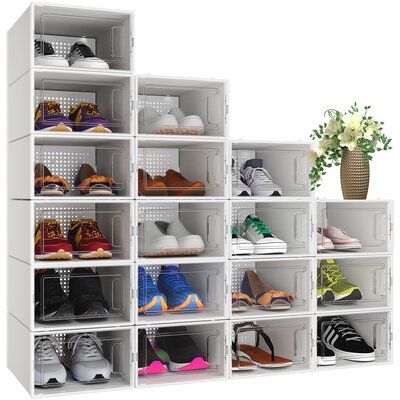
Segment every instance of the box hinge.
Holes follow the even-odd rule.
[[[225,340],[224,338],[225,344],[225,350],[224,359],[227,359],[229,352],[229,345],[227,335],[225,335]]]
[[[134,47],[134,43],[135,43],[134,37],[131,37],[131,47]]]
[[[393,348],[392,347],[393,334],[391,326],[391,324],[389,324],[388,330],[389,336],[388,341],[389,339],[389,349]]]
[[[316,343],[315,342],[313,330],[311,328],[310,332],[310,336],[311,344],[310,348],[311,356],[312,358],[314,355],[314,347]]]
[[[225,124],[227,123],[229,111],[229,106],[228,101],[226,95],[225,98],[225,107],[224,120]]]

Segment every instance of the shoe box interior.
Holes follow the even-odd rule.
[[[137,215],[139,224],[149,221],[170,223],[176,220],[180,220],[184,226],[191,234],[201,236],[204,243],[204,252],[194,257],[199,259],[213,257],[224,257],[226,245],[225,220],[226,216],[225,211],[225,202],[205,202],[183,201],[179,202],[171,201],[156,202],[144,200],[137,202]],[[138,261],[143,264],[150,263],[157,263],[158,257],[142,257],[138,250]],[[145,234],[137,236],[139,249],[139,242],[142,241],[144,248],[151,246],[151,240]],[[181,256],[177,259],[185,260],[188,256]],[[167,224],[159,224],[163,228]]]
[[[309,258],[301,259],[283,259],[263,261],[255,261],[251,260],[243,261],[231,261],[231,292],[241,294],[246,292],[242,287],[242,282],[247,270],[254,271],[262,281],[277,291],[285,291],[294,298],[290,309],[281,311],[283,316],[291,315],[299,313],[313,313],[313,303],[312,292],[310,283],[311,281],[313,260]],[[270,316],[277,316],[277,311],[268,310],[263,306],[254,304],[250,307],[240,307],[234,312],[232,309],[232,317],[236,319],[243,318],[245,319]]]
[[[164,340],[179,340],[179,337],[186,334],[190,336],[198,350],[201,358],[208,363],[208,367],[204,369],[197,369],[185,371],[171,371],[167,361],[167,372],[160,374],[146,374],[137,376],[137,386],[140,387],[163,384],[172,384],[205,380],[210,379],[216,379],[227,376],[227,372],[225,356],[226,334],[226,322],[211,322],[202,324],[173,325],[175,327],[169,327],[165,325],[160,333],[158,330],[161,326],[142,327],[137,327],[138,333],[144,328],[146,332],[145,338],[149,340],[153,348],[157,350],[156,340],[155,339],[157,334]],[[144,358],[144,367],[149,365],[147,348],[145,346],[146,341],[137,347],[138,359]],[[182,333],[175,330],[179,326],[184,326],[188,332]]]
[[[156,110],[160,114],[167,114],[172,108],[179,107],[186,116],[195,115],[200,117],[204,125],[204,136],[224,137],[227,136],[226,130],[227,110],[227,82],[222,80],[182,79],[178,78],[143,76],[137,76],[137,96],[138,112],[145,107],[150,107]],[[144,133],[139,131],[140,134]]]
[[[168,310],[155,312],[150,309],[138,314],[137,321],[138,324],[173,323],[183,321],[195,321],[201,319],[207,319],[224,318],[227,313],[224,291],[226,279],[226,271],[224,263],[187,264],[177,264],[180,271],[183,275],[186,281],[192,288],[202,303],[202,308],[191,309],[185,308],[172,309],[168,304],[168,297],[167,300]],[[141,295],[144,300],[149,289],[146,284],[146,274],[150,275],[156,287],[159,278],[163,279],[162,276],[171,273],[161,271],[161,265],[144,265],[145,274],[138,272],[138,281],[144,282],[144,289],[142,294],[138,292],[138,302]]]
[[[391,202],[385,201],[367,201],[363,200],[359,201],[328,201],[320,200],[317,202],[318,214],[318,227],[323,228],[330,226],[334,226],[343,229],[350,237],[360,239],[362,248],[351,252],[370,253],[383,253],[391,251],[391,235],[393,224],[391,209]],[[336,250],[331,253],[336,253]]]
[[[34,89],[35,107],[43,101],[53,100],[59,102],[62,113],[68,117],[70,108],[76,106],[81,102],[89,102],[97,105],[100,113],[108,122],[113,133],[131,133],[130,108],[131,79],[128,77],[116,75],[91,74],[86,72],[79,72],[73,73],[54,70],[49,71],[35,71],[34,76],[35,87]],[[72,127],[73,131],[78,130],[78,124],[73,122]],[[82,122],[82,129],[86,129],[84,121]],[[47,122],[44,115],[42,122]],[[87,130],[92,126],[88,125]]]
[[[49,5],[40,5],[34,5],[34,33],[35,39],[43,40],[51,43],[56,54],[65,57],[69,52],[72,45],[76,42],[83,42],[89,46],[97,57],[107,62],[110,69],[123,70],[129,71],[132,69],[133,23],[132,14],[121,12],[112,12],[96,10],[82,9],[77,10],[72,8]]]
[[[391,257],[385,256],[380,257],[336,258],[335,260],[342,273],[349,282],[359,287],[361,294],[361,299],[355,300],[348,299],[336,300],[322,299],[318,304],[318,311],[332,313],[333,311],[340,312],[344,310],[377,308],[382,307],[389,307],[391,304],[391,286],[392,282]],[[328,268],[322,263],[320,268],[324,269]],[[320,278],[322,285],[322,274]]]
[[[313,220],[312,203],[309,201],[280,201],[278,197],[271,201],[265,201],[251,200],[253,201],[232,200],[231,205],[231,222],[232,226],[238,225],[240,227],[239,231],[239,235],[243,233],[243,223],[248,215],[255,214],[258,218],[262,219],[276,237],[284,241],[287,245],[287,250],[286,255],[297,255],[301,256],[313,254],[314,245]],[[246,257],[256,258],[275,257],[284,257],[286,254],[269,254],[266,250],[266,254],[260,254]],[[230,243],[239,248],[244,246],[236,239],[232,238]],[[232,256],[233,260],[239,256]]]
[[[308,172],[307,152],[310,148],[310,144],[304,143],[254,142],[250,142],[246,141],[232,141],[232,158],[234,161],[234,167],[237,172],[237,176],[240,176],[240,169],[244,163],[248,160],[256,158],[263,160],[263,166],[270,174],[273,182],[279,186],[282,190],[282,195],[286,197],[307,197],[311,196]]]
[[[170,140],[148,139],[138,138],[138,168],[146,171],[153,178],[158,175],[162,177],[166,175],[167,170],[172,169],[182,174],[184,178],[191,182],[201,181],[205,187],[205,197],[224,197],[226,190],[226,173],[225,161],[226,147],[225,143],[218,141],[207,141],[207,143],[194,140],[174,139]],[[174,185],[166,184],[167,193],[172,192],[174,188]],[[143,183],[145,189],[152,190],[146,179]],[[184,189],[189,189],[190,185],[181,185],[180,187]],[[200,196],[202,193],[195,193],[194,196]]]
[[[252,370],[233,370],[231,375],[235,378],[240,377],[247,377],[257,375],[268,375],[277,374],[285,372],[295,372],[306,371],[314,368],[314,361],[311,356],[313,323],[311,317],[295,317],[290,319],[281,318],[262,320],[263,319],[249,321],[260,327],[255,331],[246,331],[242,328],[238,327],[237,347],[239,351],[244,351],[244,347],[240,348],[241,345],[257,346],[257,339],[258,331],[266,333],[269,337],[273,345],[274,349],[275,357],[281,357],[292,361],[292,364],[282,367],[265,368],[259,367]],[[264,340],[260,338],[258,346],[262,350],[271,354],[271,350],[266,344]],[[235,339],[235,333],[234,328],[237,323],[241,324],[243,321],[238,322],[232,321],[231,329],[232,331],[232,344]],[[236,358],[232,348],[232,361]]]

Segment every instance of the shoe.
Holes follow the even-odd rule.
[[[339,267],[336,263],[334,259],[327,259],[325,260],[321,260],[320,265],[318,269],[318,276],[321,284],[323,288],[327,288],[331,289],[334,295],[334,302],[345,301],[356,301],[361,299],[362,295],[359,287],[354,284],[349,282],[343,274]]]
[[[166,186],[164,182],[154,180],[147,172],[142,169],[138,169],[138,190],[139,196],[167,196],[168,194]]]
[[[205,184],[199,181],[191,182],[184,178],[182,174],[169,168],[165,176],[155,176],[154,179],[165,183],[167,191],[169,196],[205,196]]]
[[[166,327],[158,328],[155,338],[155,351],[157,355],[164,363],[168,363],[169,370],[172,372],[179,372],[207,369],[209,365],[196,345],[188,333],[186,327],[179,326],[177,327]]]
[[[71,107],[69,113],[69,118],[75,125],[77,131],[93,133],[112,133],[112,131],[109,123],[102,115],[99,111],[96,104],[82,102],[75,107]]]
[[[62,113],[59,102],[53,101],[43,101],[36,106],[35,117],[35,130],[41,131],[64,132],[72,132],[72,122]]]
[[[239,292],[235,292],[231,294],[231,299],[232,303],[231,308],[232,308],[232,312],[242,312],[246,311],[252,306],[252,302],[250,298],[250,297],[243,293]]]
[[[254,254],[261,254],[286,253],[287,249],[287,244],[282,240],[274,236],[271,231],[262,220],[255,215],[248,215],[245,220],[245,230],[242,235],[244,239],[249,240],[254,246]]]
[[[234,164],[234,159],[232,159],[231,171],[232,185],[232,196],[236,196],[234,197],[240,196],[242,197],[251,196],[251,189],[243,182],[244,178],[241,173],[237,169]]]
[[[294,298],[286,292],[276,290],[260,279],[256,272],[248,268],[245,272],[241,285],[241,292],[248,296],[251,300],[252,303],[263,307],[264,309],[273,311],[278,310],[286,310],[291,308],[291,304],[294,300]]]
[[[72,45],[70,51],[67,56],[68,62],[70,67],[75,68],[94,69],[109,70],[109,65],[105,61],[101,59],[96,57],[91,48],[84,43],[78,41]]]
[[[138,129],[139,133],[144,134],[158,134],[175,135],[179,133],[179,127],[178,122],[175,116],[170,114],[166,114],[160,115],[154,108],[146,107],[141,109],[138,115]]]
[[[38,222],[35,232],[35,237],[34,241],[35,247],[35,260],[72,260],[72,253],[73,249],[71,245],[63,236],[61,232],[61,228],[59,222],[54,219],[45,219]]]
[[[39,196],[64,196],[69,192],[70,188],[68,181],[62,178],[53,175],[49,169],[44,165],[40,163],[35,165],[35,177],[34,182],[35,194]]]
[[[320,336],[318,336],[317,339],[317,365],[320,366],[328,366],[335,365],[336,363],[336,357],[335,353],[331,349],[327,348],[321,340]]]
[[[333,317],[322,317],[318,318],[318,334],[326,347],[334,352],[337,358],[339,358],[351,361],[366,362],[375,361],[375,350],[365,342],[365,341],[355,330],[352,326],[349,321],[339,316]]]
[[[175,116],[179,126],[178,134],[183,135],[204,135],[204,126],[203,122],[200,117],[196,115],[192,115],[186,116],[180,108],[176,107],[169,111],[169,115]]]
[[[330,250],[334,250],[334,245],[332,241],[327,237],[321,234],[322,229],[320,228],[319,227],[317,234],[317,250],[318,252]]]
[[[343,229],[333,226],[329,226],[325,229],[323,229],[321,233],[326,237],[330,239],[333,243],[335,250],[346,250],[361,249],[362,245],[359,239],[351,238]]]
[[[69,67],[68,62],[65,57],[60,56],[56,55],[54,50],[50,42],[45,42],[47,41],[35,39],[34,44],[35,59],[34,61],[35,65],[54,67]]]
[[[86,333],[76,334],[67,337],[67,347],[70,352],[70,370],[74,379],[81,382],[88,382],[92,383],[99,382],[103,382],[109,380],[111,375],[111,366],[109,361],[104,356],[102,350],[102,342],[95,334]]]
[[[110,196],[116,193],[114,180],[110,177],[102,176],[96,174],[96,172],[89,164],[83,163],[80,168],[77,174],[74,182],[74,186],[79,190],[82,195],[93,196]]]
[[[318,303],[329,303],[334,301],[335,299],[335,295],[332,289],[324,284],[325,280],[324,276],[320,273],[324,271],[319,266],[318,270],[316,286],[317,298]]]
[[[61,286],[60,275],[53,269],[45,269],[43,270],[38,270],[35,274],[35,320],[39,322],[46,322],[58,320],[66,320],[72,318],[74,315],[71,305],[67,296]]]
[[[138,350],[139,355],[138,360],[138,375],[140,376],[156,374],[159,374],[167,372],[167,367],[162,361],[156,354],[146,334],[146,329],[138,329]]]
[[[73,246],[75,251],[79,252],[79,258],[84,259],[91,259],[110,258],[112,257],[111,246],[99,229],[97,221],[88,218],[77,221],[71,221],[68,233],[68,240]]]
[[[179,255],[186,256],[190,256],[199,255],[204,252],[205,246],[202,237],[198,235],[193,234],[187,230],[183,224],[178,218],[169,223],[166,229],[166,234],[171,236],[175,236],[178,242],[179,250]]]
[[[165,294],[167,301],[169,311],[196,311],[204,308],[203,302],[200,297],[189,284],[188,284],[184,275],[180,270],[178,266],[172,265],[162,265],[158,279],[157,286],[160,291]]]
[[[91,268],[74,268],[69,277],[69,301],[73,307],[75,316],[87,319],[94,318],[107,318],[109,315],[109,305],[104,297],[101,279],[98,272],[94,272]]]
[[[236,225],[232,226],[231,232],[232,236],[231,248],[232,250],[232,255],[242,255],[253,254],[254,252],[254,247],[253,243],[246,239],[242,237],[239,233],[239,227],[237,223]]]
[[[145,270],[142,266],[139,266],[138,271],[138,314],[158,313],[162,312],[167,311],[167,300],[165,294],[159,291],[155,285],[151,277]]]
[[[57,340],[47,336],[44,336],[35,338],[34,347],[34,385],[43,387],[50,386],[57,386],[65,384],[67,375],[65,367],[62,364],[58,355],[62,352]]]
[[[250,159],[252,160],[247,160],[241,168],[241,173],[247,186],[251,189],[252,196],[262,196],[266,197],[273,196],[282,196],[282,189],[272,181],[272,179],[268,172],[263,166],[263,159]]]
[[[154,221],[145,221],[139,225],[138,236],[138,253],[140,257],[158,257],[171,256],[179,254],[179,247],[178,242],[175,236],[164,234],[156,224]]]

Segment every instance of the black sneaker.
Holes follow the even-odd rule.
[[[146,334],[146,329],[139,329],[138,334],[138,346],[139,351],[138,368],[138,376],[154,374],[159,374],[167,372],[167,368],[165,364],[160,359],[156,354]]]
[[[65,319],[73,318],[73,311],[68,299],[61,286],[60,279],[60,275],[53,269],[48,269],[44,270],[40,270],[35,273],[35,319],[39,322],[48,322]]]
[[[92,50],[89,46],[82,42],[75,42],[71,47],[69,54],[67,55],[68,61],[70,66],[74,68],[85,68],[102,69],[104,70],[109,68],[108,64],[103,60],[96,57]]]
[[[327,348],[335,352],[336,357],[351,361],[367,362],[375,360],[375,352],[373,348],[367,344],[363,338],[359,335],[351,325],[350,322],[339,316],[332,317],[322,317],[318,319],[318,334]]]
[[[330,349],[322,342],[320,337],[318,335],[317,340],[317,365],[320,366],[324,366],[335,365],[336,363],[336,356],[334,352]]]
[[[34,42],[35,60],[35,65],[38,65],[54,67],[69,67],[68,60],[67,62],[66,58],[58,55],[56,55],[51,43],[41,40],[36,39]]]
[[[107,318],[109,314],[109,306],[103,295],[101,280],[97,272],[95,272],[90,268],[76,268],[71,272],[69,282],[69,299],[73,307],[76,316],[88,318]]]
[[[188,333],[186,327],[167,327],[163,328],[158,328],[155,339],[155,350],[158,357],[165,362],[168,362],[169,370],[173,372],[207,369],[209,365],[205,360],[202,354]]]

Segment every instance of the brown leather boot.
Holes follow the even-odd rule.
[[[166,196],[168,195],[165,183],[161,181],[155,180],[145,171],[142,169],[138,169],[138,191],[140,196]]]
[[[169,196],[204,196],[205,192],[205,184],[199,181],[193,182],[188,181],[183,175],[176,171],[169,169],[164,177],[162,176],[155,176],[154,178],[156,181],[163,182],[166,186]]]

